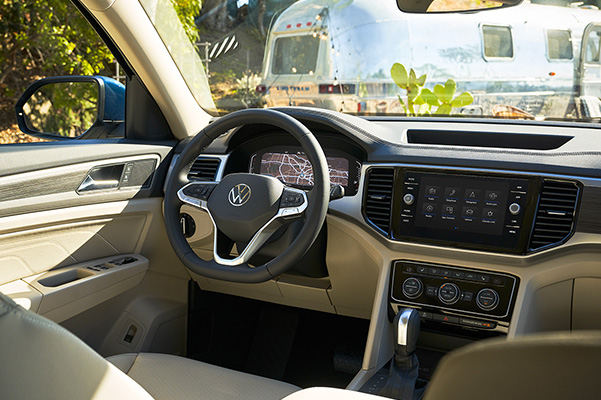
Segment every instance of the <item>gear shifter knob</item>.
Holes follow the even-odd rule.
[[[396,357],[411,357],[415,352],[420,330],[420,320],[418,312],[416,310],[409,308],[405,308],[398,312],[393,322],[395,338],[395,351]]]

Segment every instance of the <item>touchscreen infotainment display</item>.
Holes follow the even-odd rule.
[[[522,253],[526,250],[529,230],[524,228],[524,223],[530,228],[536,209],[535,204],[537,200],[538,181],[534,178],[527,178],[505,175],[489,175],[479,174],[469,175],[413,170],[402,170],[398,175],[397,188],[401,193],[396,198],[400,200],[395,203],[393,237],[439,244],[447,244],[460,247],[499,250],[518,253]]]
[[[509,182],[505,181],[477,180],[479,179],[442,176],[426,176],[422,177],[419,187],[419,194],[415,216],[415,226],[419,227],[464,232],[469,232],[490,235],[502,235],[508,202]]]

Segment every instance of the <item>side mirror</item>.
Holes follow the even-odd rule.
[[[41,79],[31,84],[25,91],[16,104],[15,108],[19,128],[23,133],[42,138],[52,140],[101,138],[111,136],[123,136],[123,127],[125,112],[125,86],[114,79],[98,76],[60,76]]]

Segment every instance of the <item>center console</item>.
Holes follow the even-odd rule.
[[[507,274],[451,266],[400,260],[392,264],[390,291],[390,301],[395,311],[402,307],[409,307],[418,309],[422,320],[442,323],[464,328],[479,330],[496,331],[506,333],[509,323],[519,281],[517,277]]]

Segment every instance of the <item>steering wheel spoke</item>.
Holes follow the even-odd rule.
[[[177,195],[180,200],[184,203],[192,206],[200,208],[204,210],[208,210],[207,205],[208,200],[212,192],[217,185],[217,183],[209,182],[190,182],[179,190],[178,189]]]
[[[219,251],[219,235],[214,235],[214,259],[218,264],[226,266],[235,266],[247,263],[252,258],[277,230],[290,220],[302,216],[308,206],[308,199],[306,193],[302,190],[285,187],[280,198],[279,208],[276,214],[257,231],[237,257],[230,259],[220,256]],[[218,232],[218,227],[209,209],[207,209],[211,218],[215,232]]]
[[[280,200],[280,206],[276,217],[283,217],[289,219],[301,216],[308,207],[308,198],[306,192],[302,190],[289,187],[285,187]]]
[[[225,266],[237,266],[246,264],[269,239],[283,224],[279,219],[281,218],[277,216],[266,223],[251,239],[243,250],[239,254],[237,257],[230,259],[223,257],[218,254],[219,245],[218,240],[219,235],[214,235],[213,257],[216,263]],[[215,232],[217,232],[217,227],[213,221]]]

